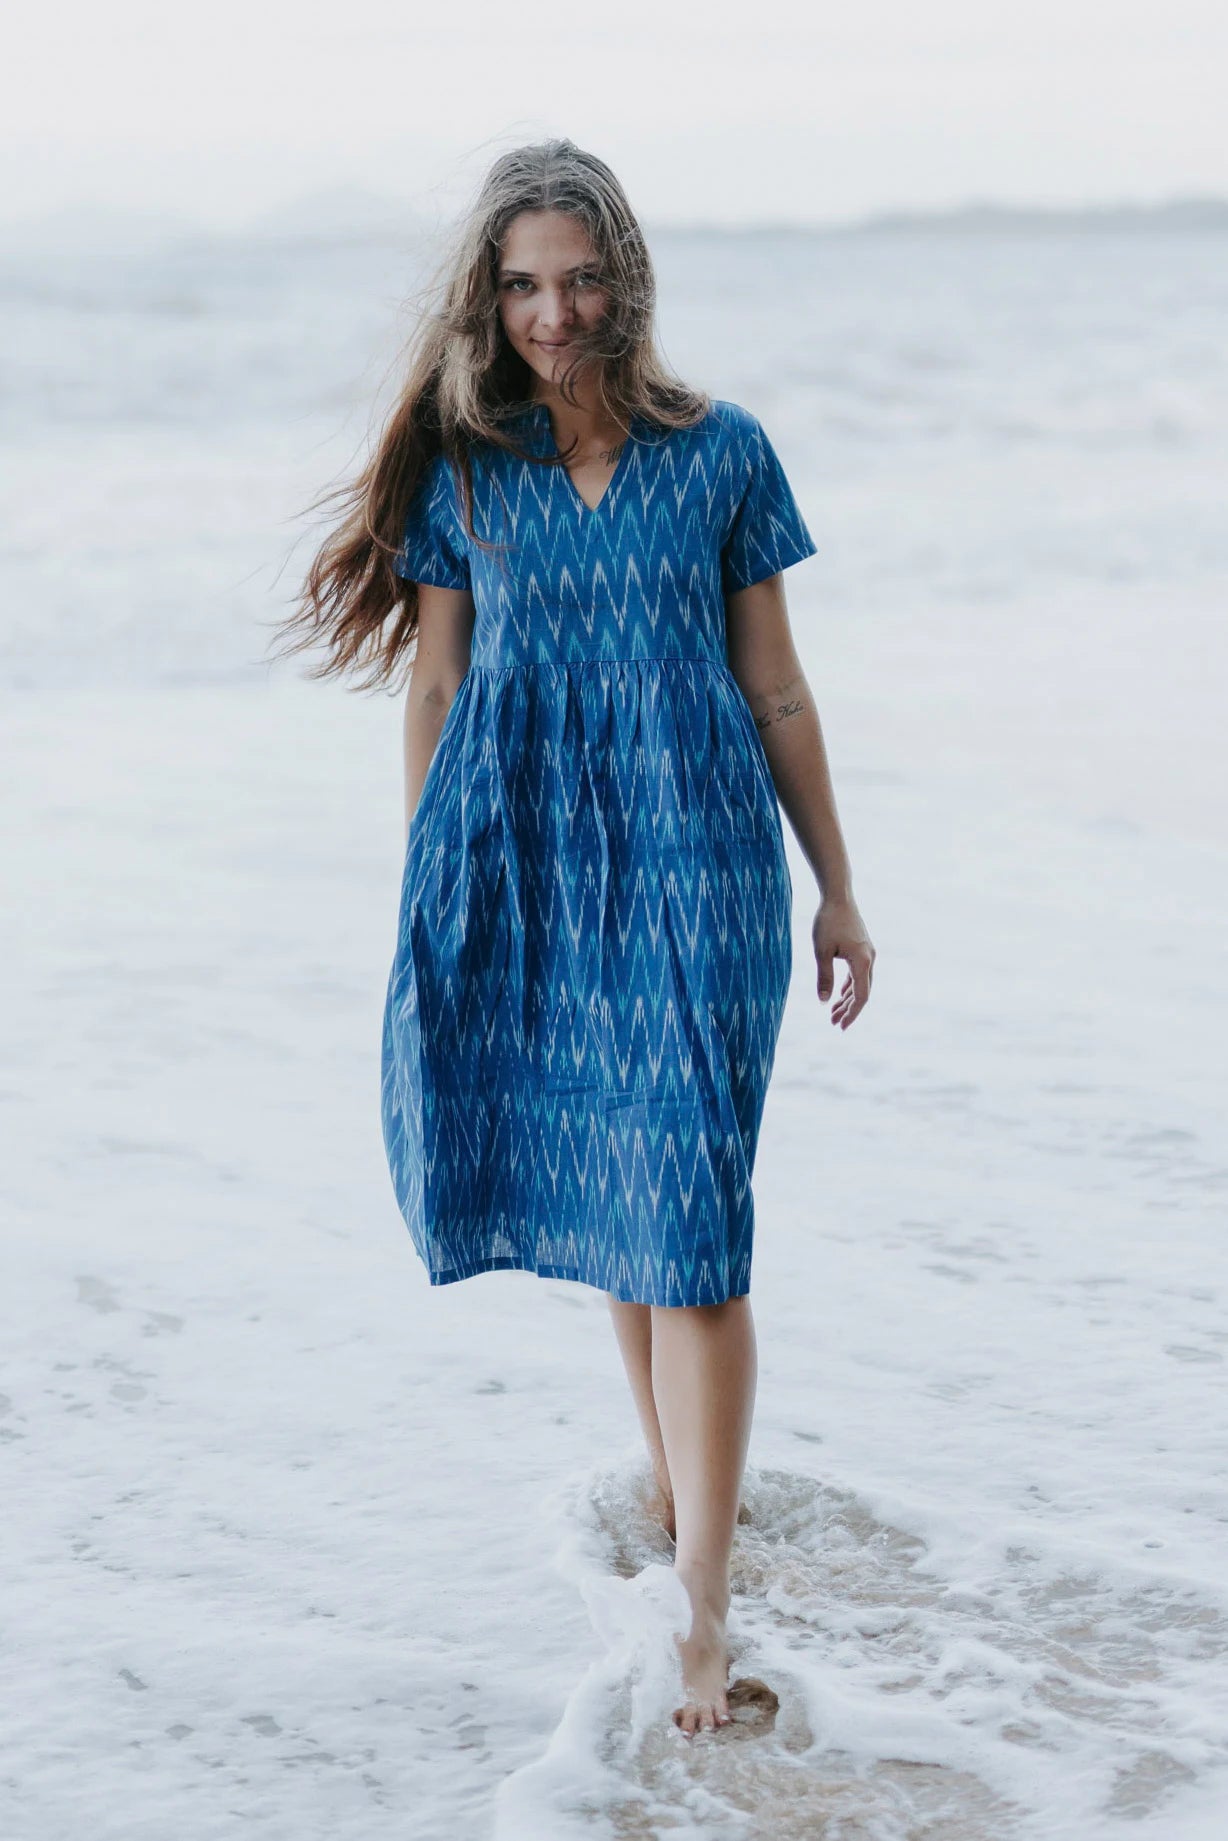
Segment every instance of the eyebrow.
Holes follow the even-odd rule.
[[[505,268],[501,268],[499,272],[501,278],[507,278],[514,277],[536,279],[534,272]],[[587,261],[573,266],[565,272],[570,275],[595,266],[596,258],[592,258]]]

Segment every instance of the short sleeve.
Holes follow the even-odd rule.
[[[426,585],[466,589],[470,584],[469,564],[458,525],[458,512],[450,466],[444,454],[435,455],[419,482],[407,513],[402,544],[392,563],[396,575]]]
[[[722,582],[725,592],[732,592],[762,580],[795,563],[816,554],[817,547],[805,523],[780,460],[758,418],[743,409],[738,414],[744,429],[741,458],[743,488],[729,533],[721,549]]]

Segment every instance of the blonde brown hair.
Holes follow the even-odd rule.
[[[457,470],[466,530],[478,548],[492,548],[474,530],[470,444],[481,440],[543,465],[561,464],[566,456],[529,453],[505,426],[531,402],[532,372],[506,338],[498,310],[498,263],[509,225],[523,211],[555,210],[574,217],[590,236],[599,284],[608,294],[608,306],[596,326],[575,330],[577,353],[558,383],[564,397],[573,401],[576,373],[591,366],[603,415],[627,427],[635,414],[663,428],[693,426],[711,407],[710,397],[668,373],[655,342],[656,282],[646,242],[621,185],[606,163],[563,138],[510,150],[493,163],[427,289],[440,303],[423,311],[404,355],[406,379],[366,465],[353,480],[323,493],[307,510],[338,500],[343,515],[310,564],[293,614],[279,625],[279,654],[295,654],[322,642],[329,654],[306,674],[316,678],[356,674],[359,689],[390,684],[418,633],[418,590],[393,570],[411,500],[429,464],[442,452]]]

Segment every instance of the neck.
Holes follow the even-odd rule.
[[[573,403],[565,400],[559,392],[546,384],[534,389],[532,400],[549,411],[552,427],[562,447],[574,440],[586,444],[623,439],[627,431],[605,413],[597,402],[582,398]]]

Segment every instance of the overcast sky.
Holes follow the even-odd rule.
[[[1026,8],[962,0],[866,0],[838,7],[777,0],[620,0],[610,7],[497,5],[488,0],[424,7],[415,0],[217,0],[189,9],[156,0],[55,1],[19,11],[5,28],[5,68],[0,77],[0,218],[13,221],[60,207],[105,203],[233,224],[319,188],[362,186],[446,215],[469,195],[491,157],[519,141],[564,133],[610,161],[646,222],[844,221],[873,210],[992,201],[1047,204],[1157,200],[1177,194],[1228,194],[1228,9],[1221,0],[1030,0]]]

